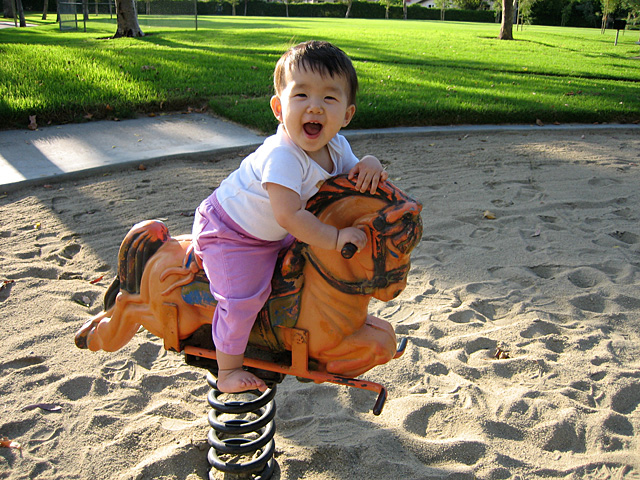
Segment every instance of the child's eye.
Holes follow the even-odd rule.
[[[306,94],[302,93],[298,93],[293,97],[298,98],[306,98],[307,96]]]
[[[332,96],[328,96],[324,98],[326,99],[324,100],[329,101],[337,101],[337,98]]]

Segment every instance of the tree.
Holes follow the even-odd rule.
[[[609,20],[609,16],[615,11],[618,5],[619,1],[617,0],[601,0],[602,10],[602,23],[601,28],[602,34],[606,30],[607,24]]]
[[[389,19],[389,14],[391,5],[392,6],[399,6],[402,2],[402,4],[406,5],[406,0],[382,0],[382,2],[385,7],[385,19]]]
[[[138,23],[136,3],[135,0],[116,0],[117,30],[113,38],[128,37],[141,37],[145,34],[142,32]]]
[[[345,18],[349,18],[350,12],[351,12],[352,4],[353,0],[347,0],[347,8],[345,16]]]
[[[513,0],[502,0],[502,18],[500,31],[498,39],[505,40],[513,40],[513,36],[512,32],[513,26]]]
[[[15,5],[13,0],[3,0],[3,9],[4,17],[9,18],[19,18],[20,27],[26,27],[26,22],[23,9],[22,0],[15,0]]]
[[[445,9],[451,6],[451,0],[436,0],[434,1],[436,8],[440,8],[440,20],[444,21],[445,19]]]
[[[535,4],[536,0],[518,0],[517,17],[517,24],[520,29],[522,29],[525,23],[529,24],[531,23],[532,9],[533,5]]]
[[[26,22],[23,9],[22,0],[16,0],[17,12],[18,14],[20,27],[26,27]]]

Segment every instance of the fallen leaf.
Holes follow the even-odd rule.
[[[499,348],[497,348],[495,353],[494,354],[493,358],[498,359],[496,360],[508,359],[510,358],[509,353],[508,351],[505,351]]]
[[[143,164],[141,164],[138,166],[138,170],[143,171],[145,171],[147,169],[145,165]]]
[[[541,232],[541,229],[539,228],[530,236],[532,237],[536,237],[540,236]]]
[[[15,280],[4,280],[0,286],[0,291],[2,291],[8,285],[15,283]]]
[[[483,212],[483,216],[485,219],[489,219],[491,220],[496,219],[496,218],[495,214],[488,210],[486,210]]]
[[[73,300],[73,301],[78,304],[85,307],[90,307],[90,305],[82,300],[76,299]]]
[[[36,230],[40,230],[41,228],[41,224],[42,223],[38,222],[34,225],[34,229]]]
[[[103,275],[94,279],[89,282],[91,284],[95,284],[101,281],[104,277],[104,275]]]
[[[32,404],[22,407],[21,411],[28,411],[33,410],[37,408],[47,411],[54,412],[59,411],[63,408],[60,405],[48,403],[35,403],[37,404]]]
[[[21,445],[18,443],[9,439],[6,437],[0,437],[0,447],[11,448],[17,449],[21,449]]]
[[[29,122],[28,128],[31,130],[35,130],[39,127],[38,126],[36,122],[36,115],[29,115]]]

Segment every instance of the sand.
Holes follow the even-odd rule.
[[[389,397],[381,417],[372,415],[374,393],[328,384],[307,384],[287,377],[277,390],[276,479],[535,479],[540,478],[639,479],[640,473],[640,136],[637,130],[475,133],[361,139],[351,142],[357,155],[376,154],[388,167],[392,181],[423,203],[424,236],[413,254],[409,283],[402,295],[389,303],[372,302],[370,312],[393,323],[397,334],[410,340],[405,355],[363,375],[388,387]],[[0,307],[0,435],[21,444],[22,449],[0,448],[0,479],[207,479],[206,436],[208,430],[205,371],[185,365],[182,355],[165,351],[160,340],[143,330],[118,353],[92,352],[76,348],[72,337],[85,320],[102,309],[102,296],[115,273],[118,245],[132,224],[147,218],[163,218],[174,235],[189,232],[194,208],[242,159],[242,152],[203,162],[181,161],[31,188],[1,196],[0,203],[1,276]],[[53,411],[33,407],[37,403],[51,404]],[[497,348],[506,353],[495,359]]]

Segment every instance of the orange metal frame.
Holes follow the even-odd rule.
[[[304,330],[292,327],[293,337],[291,354],[292,360],[291,365],[278,364],[262,360],[245,357],[244,362],[245,366],[294,376],[307,379],[319,383],[326,382],[376,392],[378,396],[372,411],[374,415],[380,415],[387,397],[387,390],[383,385],[370,381],[344,377],[319,371],[312,371],[308,369],[308,333]],[[188,345],[183,350],[186,354],[216,360],[216,351]],[[398,358],[403,354],[406,347],[406,339],[402,339],[394,358]]]

